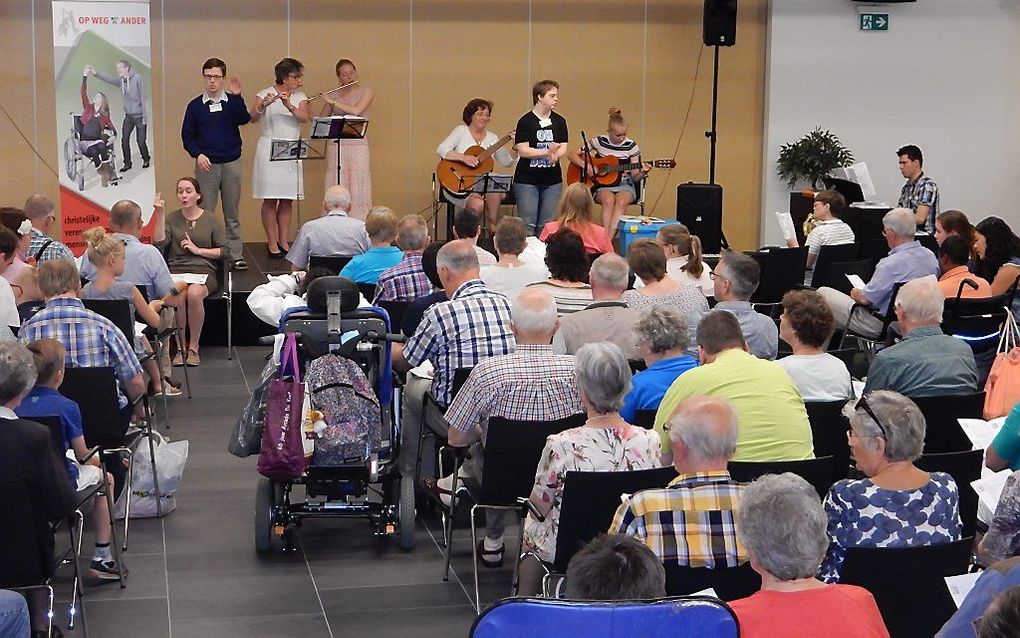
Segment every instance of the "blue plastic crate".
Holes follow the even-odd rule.
[[[657,233],[663,226],[680,223],[674,220],[664,220],[660,218],[653,217],[623,216],[618,223],[618,242],[620,253],[626,255],[630,245],[635,240],[641,238],[654,239]]]

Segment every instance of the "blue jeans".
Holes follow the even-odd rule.
[[[530,234],[538,236],[546,223],[553,220],[562,188],[562,182],[545,186],[518,183],[514,181],[512,188],[519,216],[526,224]]]
[[[0,590],[0,636],[15,638],[28,638],[30,631],[29,612],[25,598],[20,594],[6,590]]]

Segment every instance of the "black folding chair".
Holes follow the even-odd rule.
[[[525,510],[518,499],[529,497],[534,485],[536,470],[548,436],[583,425],[586,419],[585,415],[580,414],[549,422],[521,421],[492,417],[488,420],[484,461],[480,485],[472,485],[473,481],[465,481],[465,489],[455,489],[451,497],[450,515],[447,519],[445,550],[444,581],[448,580],[453,530],[453,516],[459,497],[465,494],[473,503],[470,514],[476,611],[481,612],[478,573],[478,556],[476,531],[474,523],[477,509],[515,511],[522,515]],[[454,464],[453,487],[457,487],[462,456],[457,456]],[[519,553],[514,566],[514,583],[516,579],[520,559]]]
[[[832,456],[825,456],[820,458],[792,461],[773,461],[761,462],[739,461],[729,461],[728,468],[732,478],[740,482],[750,482],[759,477],[768,474],[779,474],[787,472],[791,472],[803,478],[813,486],[818,494],[822,497],[826,495],[833,483],[834,469],[834,460]]]
[[[646,429],[653,429],[655,418],[657,413],[657,409],[639,409],[635,411],[632,424],[640,426]]]
[[[334,255],[309,255],[308,264],[308,269],[317,268],[327,268],[337,275],[350,261],[354,257],[350,255],[332,254]]]
[[[959,496],[959,510],[963,529],[962,536],[974,536],[977,526],[978,496],[971,484],[981,478],[984,455],[984,450],[967,450],[969,451],[925,454],[915,461],[915,465],[922,470],[929,472],[942,471],[952,476],[957,485]]]
[[[764,264],[759,284],[750,300],[756,309],[763,308],[768,308],[769,312],[762,313],[771,315],[775,313],[775,308],[781,303],[783,294],[804,284],[807,250],[806,246],[796,248],[771,248],[764,252]]]
[[[179,327],[176,326],[176,317],[172,326],[162,330],[150,327],[145,328],[144,334],[156,354],[158,360],[162,363],[167,345],[163,343],[168,337],[175,341],[178,351],[184,351],[183,337]],[[192,399],[188,369],[189,366],[183,366],[184,382],[188,398]],[[151,302],[146,286],[142,285],[136,286],[146,302]],[[165,393],[162,398],[166,415],[167,428],[169,429],[169,423],[168,408]],[[166,306],[172,313],[177,313],[177,308],[173,306]]]
[[[666,592],[668,596],[688,595],[710,588],[714,590],[718,598],[724,601],[731,601],[751,596],[761,588],[761,578],[753,569],[748,561],[736,567],[716,568],[701,567],[697,568],[665,564],[666,584]]]
[[[653,469],[615,472],[567,472],[564,481],[556,546],[555,560],[552,565],[552,573],[565,575],[569,559],[587,543],[599,535],[608,531],[623,494],[632,494],[645,489],[663,488],[678,475],[672,466]]]
[[[924,415],[926,426],[924,449],[925,454],[965,451],[971,450],[973,445],[959,424],[958,419],[963,418],[982,419],[985,397],[984,391],[974,394],[950,396],[910,397]]]
[[[869,365],[874,356],[875,350],[878,344],[886,342],[889,331],[889,326],[896,320],[895,303],[899,290],[907,282],[898,282],[894,284],[886,312],[884,314],[877,309],[858,303],[854,303],[850,310],[847,326],[840,328],[845,328],[839,349],[844,349],[848,338],[856,340],[858,344],[867,346],[862,348],[868,357]],[[877,336],[873,336],[850,329],[853,318],[858,315],[869,315],[881,322],[880,330]]]
[[[89,447],[98,447],[101,455],[124,453],[128,455],[129,463],[126,474],[126,507],[124,523],[124,542],[121,550],[127,551],[128,542],[133,468],[133,446],[143,437],[147,438],[158,517],[162,515],[161,496],[156,469],[153,438],[148,405],[144,394],[128,404],[134,406],[142,402],[145,417],[138,427],[125,430],[118,400],[117,379],[113,367],[67,367],[60,393],[78,403],[82,416],[84,437]]]
[[[410,303],[409,301],[394,301],[379,301],[376,305],[384,309],[390,317],[390,331],[399,333],[403,324],[403,320]]]
[[[997,347],[1001,330],[1016,292],[1016,280],[1006,293],[986,298],[961,298],[962,288],[967,284],[963,281],[956,297],[945,299],[942,326],[944,333],[961,339],[968,343],[976,355],[992,350]]]
[[[858,251],[856,244],[827,245],[821,246],[815,260],[810,285],[814,289],[827,285],[830,267],[833,263],[844,262],[852,262],[857,259]]]
[[[902,548],[849,548],[840,571],[840,583],[861,586],[873,595],[891,636],[934,636],[957,609],[944,580],[946,576],[967,574],[974,538],[968,537],[952,543]]]
[[[862,260],[833,261],[829,263],[825,276],[817,281],[816,288],[823,286],[835,289],[848,295],[853,287],[846,275],[857,275],[864,281],[869,281],[873,274],[875,265],[873,261],[869,259]],[[816,284],[815,279],[811,283]]]
[[[846,403],[845,401],[832,401],[830,402],[806,402],[805,404],[811,428],[815,455],[820,457],[831,456],[833,460],[832,483],[848,477],[850,462],[850,452],[848,434],[849,421],[842,411]]]
[[[358,283],[357,285],[360,293],[367,301],[371,303],[375,296],[376,284],[370,283]]]
[[[875,263],[887,256],[890,251],[887,241],[883,238],[881,239],[859,239],[857,243],[859,247],[859,259],[868,259]]]

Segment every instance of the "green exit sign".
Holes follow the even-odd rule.
[[[861,31],[887,31],[889,27],[889,13],[862,12],[859,16],[859,27]]]

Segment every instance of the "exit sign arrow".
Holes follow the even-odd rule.
[[[887,31],[889,27],[889,13],[862,12],[860,14],[859,27],[861,31]]]

